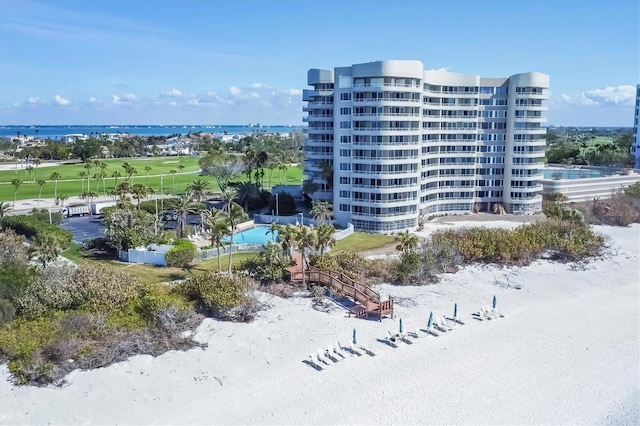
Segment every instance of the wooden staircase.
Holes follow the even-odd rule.
[[[323,270],[313,267],[309,267],[304,270],[305,279],[307,283],[312,283],[327,286],[339,294],[347,296],[355,300],[356,305],[349,310],[349,315],[353,314],[355,317],[360,318],[364,317],[368,319],[369,315],[377,315],[380,321],[386,316],[393,318],[393,298],[381,302],[380,295],[369,287],[361,283],[356,281],[340,272],[328,270]],[[303,281],[301,268],[297,267],[293,267],[288,270],[291,272],[291,281],[299,283]]]

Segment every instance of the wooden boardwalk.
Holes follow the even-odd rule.
[[[349,310],[349,315],[353,314],[357,317],[364,317],[368,319],[369,315],[377,315],[380,321],[386,316],[393,318],[393,298],[382,301],[379,294],[364,284],[352,279],[341,272],[318,269],[314,267],[304,267],[305,282],[329,287],[339,294],[347,296],[353,299],[357,304]],[[297,265],[287,268],[291,274],[291,282],[302,283],[302,260],[300,254],[294,254],[294,259]]]

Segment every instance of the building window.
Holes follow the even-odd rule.
[[[343,115],[351,115],[351,108],[349,107],[343,107],[341,108],[340,109],[340,114]]]
[[[340,124],[340,129],[351,129],[351,121],[341,121]]]
[[[351,143],[351,136],[347,135],[341,135],[340,138],[340,143]]]
[[[351,99],[351,93],[341,93],[340,96],[340,100],[343,101],[350,101]]]

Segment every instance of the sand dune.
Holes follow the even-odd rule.
[[[640,225],[629,228],[596,227],[597,231],[611,237],[612,246],[607,255],[576,271],[569,265],[541,261],[524,268],[468,267],[457,273],[444,276],[439,285],[420,287],[378,286],[378,290],[396,297],[396,318],[380,322],[347,318],[346,310],[336,304],[329,314],[310,309],[310,298],[281,299],[265,295],[261,296],[269,306],[253,324],[236,324],[205,320],[196,333],[197,339],[209,343],[208,349],[168,353],[160,357],[140,356],[100,370],[72,373],[65,388],[15,387],[9,384],[6,365],[0,370],[0,424],[425,424],[444,423],[467,424],[636,424],[640,422],[639,359]],[[438,337],[422,337],[394,349],[378,341],[389,331],[398,331],[398,317],[409,330],[425,326],[429,313],[451,315],[455,302],[467,324]],[[318,372],[303,362],[309,354],[338,340],[348,344],[355,326],[359,341],[368,345],[377,355],[345,359]],[[480,322],[469,315],[490,302],[494,293],[507,318]]]

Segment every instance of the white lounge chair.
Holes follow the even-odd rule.
[[[434,325],[436,329],[444,333],[449,331],[453,329],[444,324],[442,318],[438,318],[434,321]]]
[[[334,349],[330,344],[327,349],[324,353],[325,357],[326,357],[334,363],[340,361],[341,359],[338,355],[334,353]]]
[[[332,364],[331,360],[326,357],[324,352],[322,349],[318,349],[317,356],[318,360],[326,365],[330,365]]]
[[[400,339],[395,335],[390,332],[388,332],[386,338],[386,339],[391,346],[394,347],[398,347],[398,343],[400,342]]]
[[[455,323],[453,321],[449,321],[444,315],[442,318],[441,316],[441,323],[450,330],[452,330],[456,328],[457,327]]]
[[[337,355],[343,359],[345,359],[347,355],[342,351],[342,348],[339,342],[337,341],[336,341],[333,348],[333,352]]]
[[[350,347],[350,349],[354,356],[359,356],[363,355],[364,351],[361,349],[360,349],[358,345],[352,343]]]
[[[491,312],[490,312],[493,317],[496,318],[503,318],[507,315],[501,312],[496,308],[492,308]]]
[[[420,337],[419,330],[420,332],[419,328],[416,328],[416,330],[408,333],[411,337],[418,339]]]
[[[323,368],[321,364],[323,364],[318,360],[317,355],[317,354],[311,354],[313,355],[309,355],[309,363],[315,368],[320,370],[324,369]]]
[[[358,345],[357,345],[359,349],[365,353],[370,356],[375,356],[375,353],[365,345],[360,344]]]

